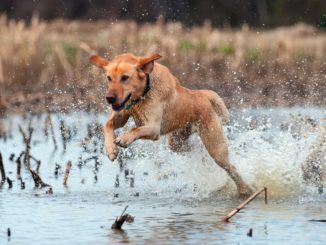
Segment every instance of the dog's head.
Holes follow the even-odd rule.
[[[108,87],[106,95],[106,99],[108,103],[112,105],[112,109],[118,111],[124,109],[126,104],[130,101],[134,100],[142,96],[146,87],[146,75],[152,73],[154,66],[154,61],[160,58],[161,56],[157,54],[152,55],[147,57],[137,57],[131,54],[123,54],[118,56],[117,56],[111,61],[105,59],[97,55],[91,56],[90,59],[91,63],[104,70],[106,76],[108,81]]]

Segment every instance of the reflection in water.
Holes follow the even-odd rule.
[[[111,164],[101,150],[104,144],[97,126],[105,121],[105,115],[74,114],[64,115],[51,115],[59,148],[53,152],[54,147],[50,134],[47,139],[44,133],[44,117],[32,118],[35,130],[32,140],[31,154],[42,162],[39,173],[43,180],[53,187],[54,195],[47,195],[43,189],[34,189],[34,184],[29,172],[22,165],[21,174],[27,188],[21,190],[16,174],[16,159],[24,147],[18,129],[18,124],[25,126],[29,119],[24,120],[18,115],[3,120],[10,129],[6,138],[0,139],[0,147],[8,177],[14,181],[12,189],[8,189],[8,185],[3,185],[0,191],[0,244],[7,239],[5,232],[9,226],[12,232],[10,244],[88,244],[134,243],[193,244],[203,243],[212,244],[220,243],[263,244],[269,243],[286,244],[290,241],[297,244],[323,244],[326,239],[324,223],[308,221],[314,219],[325,219],[326,207],[325,203],[326,199],[325,193],[319,194],[315,183],[303,180],[302,166],[316,149],[316,142],[323,134],[325,111],[321,109],[294,109],[247,110],[233,113],[233,122],[225,128],[230,144],[231,160],[237,167],[246,180],[256,188],[267,185],[271,199],[267,206],[260,197],[226,223],[221,222],[223,216],[239,204],[233,184],[226,175],[210,158],[196,136],[191,137],[192,151],[185,154],[175,154],[166,147],[164,136],[159,142],[139,141],[127,149],[121,151],[121,159]],[[128,213],[135,216],[135,223],[123,225],[124,231],[115,231],[110,229],[111,225],[126,205],[129,205]],[[60,119],[64,119],[65,127],[71,131],[71,137],[67,143],[67,151],[63,153]],[[65,164],[70,159],[73,164],[69,177],[67,189],[62,184]],[[321,171],[318,185],[326,183]],[[249,228],[253,228],[253,238],[246,235]],[[54,173],[56,164],[61,166],[56,177]],[[32,161],[32,170],[38,166]],[[325,161],[320,161],[321,167],[325,166]],[[16,154],[11,161],[10,154]]]
[[[122,229],[120,230],[112,230],[110,231],[108,237],[109,235],[109,244],[116,243],[130,243],[131,241],[129,239],[127,231],[126,231]]]

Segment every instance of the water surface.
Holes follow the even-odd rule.
[[[325,134],[325,110],[316,108],[292,108],[290,109],[268,109],[232,111],[233,121],[224,128],[230,143],[230,159],[239,170],[246,181],[256,188],[267,186],[269,194],[269,203],[265,205],[262,197],[256,199],[227,223],[220,222],[223,217],[241,202],[236,195],[235,186],[225,173],[212,161],[196,135],[191,138],[192,152],[177,154],[168,150],[164,136],[157,142],[137,141],[130,148],[121,150],[121,160],[111,163],[101,151],[103,146],[101,132],[96,128],[105,121],[106,115],[100,114],[73,113],[69,114],[51,114],[58,148],[55,152],[50,131],[48,137],[44,136],[45,115],[37,116],[11,116],[3,120],[8,136],[0,140],[0,150],[3,155],[6,173],[13,182],[13,188],[9,189],[7,184],[3,185],[0,191],[0,244],[110,244],[114,243],[159,244],[197,244],[202,242],[211,244],[326,244],[326,223],[308,221],[314,219],[326,219],[326,193],[321,193],[314,182],[304,181],[302,167],[317,146],[316,142]],[[54,191],[53,195],[45,194],[47,188],[35,189],[30,173],[22,165],[22,175],[26,188],[22,190],[16,175],[16,162],[9,160],[11,153],[15,154],[14,161],[24,148],[18,124],[26,131],[30,119],[35,132],[32,137],[31,154],[42,162],[39,171],[43,181],[51,185]],[[135,223],[125,224],[123,233],[109,229],[115,218],[119,215],[126,205],[130,205],[127,212],[135,216]],[[64,127],[70,131],[71,138],[67,143],[66,152],[63,148],[60,121],[64,121]],[[66,188],[62,185],[65,165],[69,159],[73,164]],[[54,173],[56,163],[61,167],[57,178]],[[11,229],[11,240],[7,239],[7,227]],[[251,227],[254,235],[250,238],[246,234]],[[36,164],[32,159],[31,168],[36,170]],[[321,158],[322,166],[326,164],[325,159]],[[325,178],[320,181],[325,185]],[[130,173],[125,175],[126,170]]]

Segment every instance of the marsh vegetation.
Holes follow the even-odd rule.
[[[210,22],[206,22],[201,26],[187,27],[178,22],[166,22],[160,17],[156,23],[139,24],[133,21],[77,21],[55,20],[46,23],[34,16],[28,24],[23,21],[10,20],[3,14],[0,18],[0,87],[1,91],[0,110],[5,111],[43,111],[47,108],[51,110],[67,110],[76,109],[102,111],[106,106],[104,99],[105,80],[101,73],[91,66],[88,60],[90,53],[98,53],[109,58],[122,53],[127,52],[143,55],[157,52],[163,55],[162,63],[169,67],[184,85],[191,88],[205,88],[217,91],[229,107],[314,105],[321,106],[325,105],[326,83],[326,33],[309,25],[301,24],[267,30],[251,29],[245,25],[238,29],[218,29],[211,26]]]

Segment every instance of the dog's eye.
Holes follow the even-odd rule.
[[[108,81],[112,81],[111,77],[109,76],[107,76]]]
[[[121,81],[124,82],[128,80],[129,78],[129,76],[125,75],[124,74],[121,78]]]

